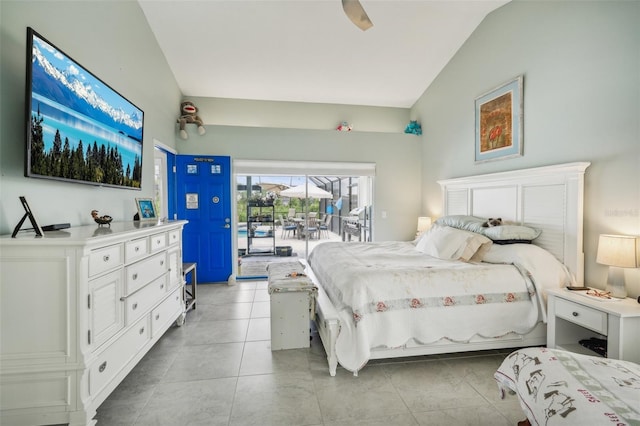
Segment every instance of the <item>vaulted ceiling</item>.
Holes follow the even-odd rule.
[[[508,2],[508,0],[360,0],[374,26],[363,32],[346,17],[340,0],[138,0],[183,94],[187,96],[397,107],[407,108],[412,106],[488,13]]]

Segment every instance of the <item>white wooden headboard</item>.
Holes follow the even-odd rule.
[[[543,233],[533,242],[552,253],[566,265],[580,285],[584,283],[583,222],[583,201],[584,173],[590,162],[578,162],[450,179],[437,181],[441,187],[443,195],[444,215],[469,215],[483,218],[500,217],[504,220],[519,224],[541,229]]]

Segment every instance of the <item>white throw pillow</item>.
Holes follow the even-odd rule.
[[[481,256],[492,243],[490,239],[479,234],[446,226],[434,226],[420,238],[416,245],[417,250],[434,257],[445,260],[457,260],[470,261],[474,255],[480,251],[479,256],[473,259],[473,261],[481,261]]]

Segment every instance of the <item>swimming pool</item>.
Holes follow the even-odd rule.
[[[266,237],[268,236],[268,232],[267,231],[257,230],[255,232],[255,236],[258,237]],[[239,229],[238,232],[238,236],[241,237],[246,237],[247,235],[247,230],[245,229]]]

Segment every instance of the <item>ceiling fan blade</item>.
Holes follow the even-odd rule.
[[[362,6],[358,0],[342,0],[343,8],[347,17],[359,28],[364,31],[368,29],[373,26],[373,24]]]

